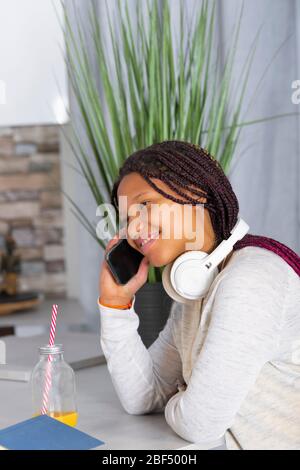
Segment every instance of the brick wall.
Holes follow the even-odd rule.
[[[3,247],[3,235],[11,228],[19,248],[22,259],[22,273],[20,277],[20,291],[37,290],[44,293],[48,296],[57,295],[64,296],[66,291],[63,220],[62,213],[62,195],[60,191],[59,127],[54,125],[44,126],[0,128],[0,251]]]

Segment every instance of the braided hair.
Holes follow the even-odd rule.
[[[111,194],[111,202],[118,211],[118,202],[117,193],[118,187],[123,177],[132,172],[137,172],[146,180],[148,184],[165,197],[179,204],[185,204],[189,203],[193,205],[199,204],[199,197],[206,197],[206,202],[200,202],[209,212],[215,234],[215,247],[224,239],[229,238],[232,229],[236,223],[239,210],[238,200],[227,177],[218,161],[204,148],[188,142],[176,140],[169,140],[154,144],[134,152],[127,158],[119,171],[119,175],[113,186]],[[150,178],[156,178],[162,181],[182,198],[178,198],[165,192],[154,183]],[[198,197],[192,197],[184,191],[187,190]]]

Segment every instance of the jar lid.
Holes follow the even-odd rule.
[[[43,355],[56,354],[62,353],[64,352],[62,344],[54,344],[53,346],[47,345],[41,346],[39,349],[39,353]]]

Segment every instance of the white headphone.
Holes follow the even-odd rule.
[[[224,240],[209,254],[206,252],[198,250],[191,250],[184,253],[178,257],[172,262],[166,265],[162,274],[162,280],[163,286],[168,295],[175,300],[181,303],[190,303],[196,300],[202,299],[207,293],[211,284],[219,272],[217,267],[220,263],[231,251],[234,245],[238,240],[242,239],[249,230],[249,226],[242,218],[238,218],[238,221],[231,231],[230,237]]]

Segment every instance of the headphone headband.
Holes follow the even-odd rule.
[[[237,222],[231,231],[231,234],[229,238],[222,241],[205,259],[205,265],[208,269],[212,269],[218,266],[221,261],[229,254],[232,249],[234,244],[239,240],[243,238],[249,230],[249,226],[242,218],[238,218]]]

